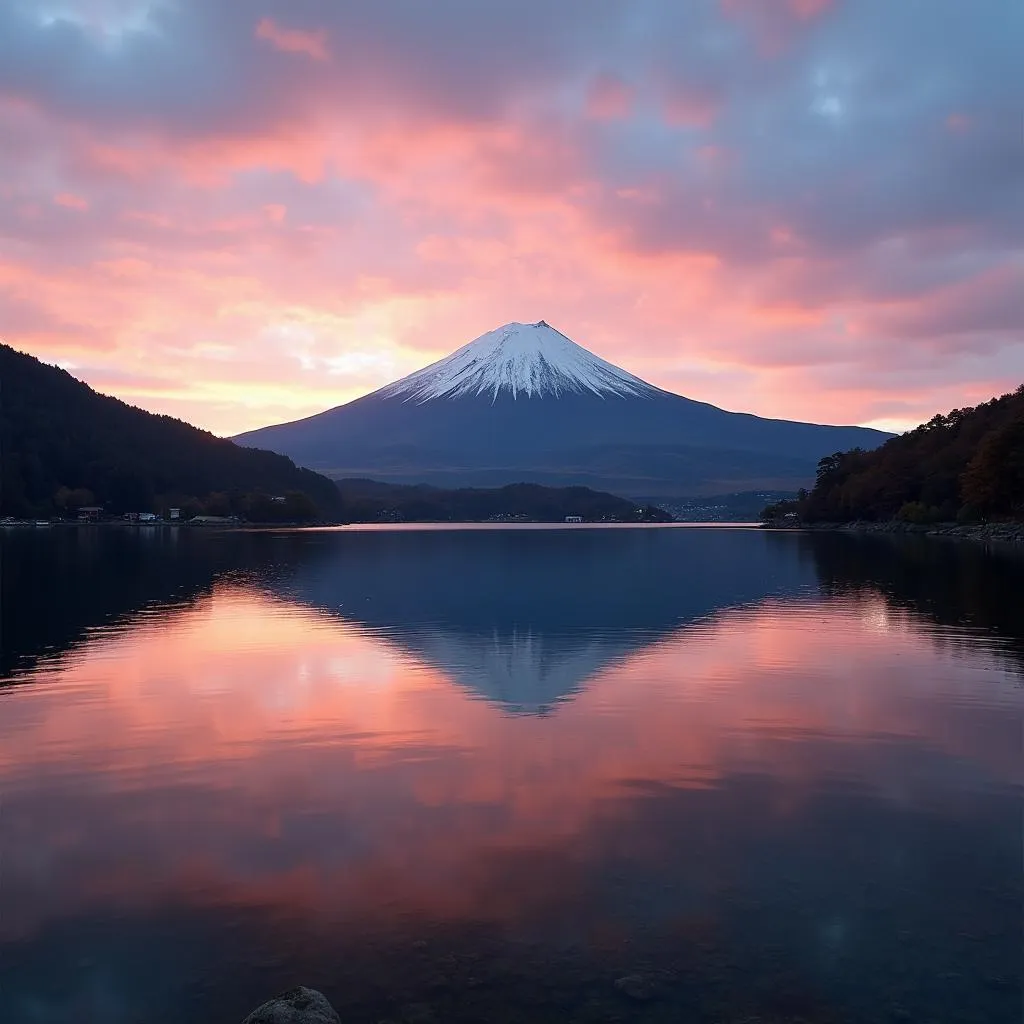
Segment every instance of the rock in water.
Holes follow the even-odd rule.
[[[242,1024],[341,1024],[339,1016],[324,995],[317,991],[306,987],[298,987],[282,994],[263,1004],[246,1017]]]
[[[646,1002],[657,998],[660,994],[659,987],[653,979],[641,974],[634,974],[619,978],[614,983],[614,987],[621,993],[636,1002]]]

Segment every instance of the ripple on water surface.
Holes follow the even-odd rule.
[[[898,543],[886,538],[780,536],[750,531],[475,531],[309,533],[192,537],[136,550],[118,540],[116,567],[90,549],[5,546],[23,605],[4,614],[6,684],[0,692],[0,790],[3,808],[0,1016],[8,1022],[237,1020],[274,991],[303,982],[323,989],[347,1020],[1018,1021],[1019,1013],[1021,677],[1024,628],[1006,601],[1024,590],[1021,563],[973,549]],[[27,581],[60,572],[69,585],[64,596],[36,595]]]

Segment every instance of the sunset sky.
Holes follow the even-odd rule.
[[[125,0],[1,0],[0,5],[0,340],[68,369],[98,389],[225,434],[313,413],[368,392],[508,321],[546,320],[573,339],[661,387],[729,408],[791,418],[900,427],[1017,387],[1024,374],[1024,3],[1008,0]]]

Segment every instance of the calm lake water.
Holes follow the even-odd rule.
[[[300,983],[323,989],[347,1024],[458,1022],[1019,1022],[1021,1018],[1022,823],[1021,786],[1024,659],[1024,560],[939,540],[713,529],[576,529],[366,530],[230,533],[113,529],[8,531],[0,536],[3,627],[0,660],[0,1016],[6,1024],[232,1024],[273,993]]]

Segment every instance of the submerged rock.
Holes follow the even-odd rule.
[[[264,1003],[244,1019],[243,1024],[341,1024],[339,1016],[326,998],[318,991],[304,987],[298,987],[282,994]]]
[[[632,1000],[638,1002],[646,1002],[658,998],[661,993],[660,988],[654,979],[642,974],[632,974],[617,979],[614,983],[616,990]]]

